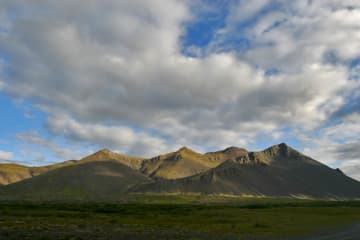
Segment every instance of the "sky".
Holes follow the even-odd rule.
[[[101,148],[138,156],[150,157],[186,146],[200,152],[214,151],[230,146],[244,147],[250,150],[259,150],[283,142],[332,167],[339,168],[352,177],[360,179],[360,2],[356,0],[329,0],[323,1],[301,0],[155,0],[151,1],[135,0],[75,0],[50,1],[44,0],[1,0],[0,8],[0,161],[32,165],[42,165],[72,159],[78,159]]]

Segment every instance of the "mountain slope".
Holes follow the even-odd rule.
[[[233,160],[235,161],[248,154],[248,151],[245,149],[232,146],[223,150],[212,152],[205,153],[205,156],[211,161],[221,163],[228,160]]]
[[[112,152],[107,149],[103,149],[79,160],[71,160],[59,163],[38,167],[31,167],[15,164],[0,164],[0,185],[6,185],[24,180],[47,172],[56,169],[71,165],[80,164],[97,161],[103,161],[114,160],[119,162],[134,169],[139,169],[141,165],[143,159],[141,158],[124,155]]]
[[[202,154],[195,152],[190,149],[183,147],[177,151],[162,155],[149,159],[144,160],[140,169],[143,173],[150,176],[154,178],[175,179],[191,176],[205,171],[209,169],[217,166],[220,162],[215,160],[210,160],[209,158]]]
[[[229,194],[252,195],[279,196],[303,196],[320,197],[343,198],[360,198],[360,183],[346,176],[339,171],[330,168],[308,157],[303,155],[285,144],[279,144],[260,152],[250,152],[237,158],[228,160],[217,167],[191,177],[173,180],[163,180],[132,188],[136,192],[186,192],[210,194]]]
[[[2,185],[6,185],[24,180],[32,177],[37,176],[48,171],[66,166],[72,165],[73,164],[77,162],[74,160],[69,160],[71,161],[67,161],[60,163],[45,166],[37,167],[31,167],[15,164],[0,164],[0,186]]]
[[[143,160],[143,158],[135,157],[121,154],[109,151],[108,149],[103,149],[90,155],[79,160],[78,163],[84,163],[96,161],[101,161],[114,160],[119,162],[133,169],[139,169]]]
[[[29,167],[24,166],[16,164],[0,164],[0,186],[5,185],[23,180],[29,178],[33,176],[31,171]]]
[[[52,199],[112,199],[122,193],[126,192],[128,188],[138,184],[149,183],[151,179],[137,171],[115,160],[109,160],[105,161],[94,161],[77,164],[56,169],[23,181],[8,185],[0,188],[0,195],[3,197],[16,198],[45,199],[43,200]]]
[[[220,151],[203,154],[197,153],[187,148],[182,148],[175,152],[144,160],[111,152],[105,149],[88,156],[78,161],[71,161],[43,167],[27,167],[11,164],[2,166],[6,174],[10,173],[15,175],[7,175],[6,181],[17,181],[23,177],[28,179],[15,183],[0,187],[0,197],[4,199],[21,199],[25,198],[46,200],[55,199],[110,199],[114,200],[124,193],[186,193],[250,195],[265,196],[302,196],[328,198],[360,198],[360,183],[346,176],[340,170],[335,170],[300,153],[285,144],[279,144],[258,152],[249,152],[244,149],[232,147]]]

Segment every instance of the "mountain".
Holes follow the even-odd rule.
[[[242,156],[246,156],[248,153],[249,152],[245,149],[232,146],[233,147],[230,147],[220,151],[212,152],[205,153],[205,155],[210,161],[214,161],[220,163],[221,163],[227,160],[234,160],[234,161],[242,157]]]
[[[153,158],[144,160],[142,163],[140,170],[141,172],[154,178],[171,179],[175,179],[187,177],[203,172],[207,170],[215,167],[222,162],[214,158],[212,159],[208,157],[203,154],[198,153],[186,147],[182,147],[177,151],[158,156]]]
[[[135,186],[132,190],[136,192],[185,193],[220,194],[231,194],[265,196],[303,196],[333,198],[360,198],[360,183],[355,180],[348,177],[341,172],[330,168],[302,154],[283,143],[269,148],[259,152],[247,152],[243,151],[239,152],[239,156],[234,155],[232,159],[227,160],[218,166],[205,172],[186,178],[171,180],[162,180],[139,186]]]
[[[65,162],[39,167],[31,167],[15,164],[0,164],[0,186],[5,185],[6,185],[27,179],[32,177],[37,176],[48,171],[66,166],[74,164],[77,161],[71,160]]]
[[[116,160],[109,160],[105,161],[93,161],[60,168],[50,171],[23,181],[8,185],[0,188],[0,195],[11,198],[51,200],[52,199],[114,199],[121,194],[125,192],[132,186],[151,182],[151,179],[137,171],[123,164]]]
[[[338,169],[333,169],[309,157],[304,155],[287,145],[283,143],[257,152],[250,152],[242,148],[230,147],[220,151],[201,154],[185,147],[173,152],[147,159],[138,158],[114,153],[106,149],[101,150],[78,161],[69,161],[43,167],[28,167],[12,164],[6,164],[0,165],[0,179],[12,184],[0,187],[0,198],[5,199],[22,199],[26,198],[47,200],[52,199],[97,199],[104,200],[108,199],[117,200],[122,194],[135,193],[189,193],[212,194],[227,194],[284,197],[307,197],[343,199],[348,198],[360,198],[360,182],[348,177]]]
[[[16,164],[0,164],[0,186],[5,185],[23,180],[29,178],[33,176],[31,171],[29,167],[24,166]]]
[[[34,177],[47,172],[55,169],[76,164],[81,164],[96,161],[100,161],[115,160],[125,165],[134,169],[139,169],[141,165],[143,159],[141,158],[124,155],[112,152],[107,149],[103,149],[79,160],[71,160],[63,162],[45,166],[37,167],[31,167],[15,164],[0,164],[0,185],[6,185]]]
[[[143,160],[143,158],[135,157],[121,154],[113,152],[107,149],[103,149],[90,155],[85,157],[78,161],[78,163],[83,163],[87,162],[100,161],[114,160],[119,162],[133,169],[139,169]]]

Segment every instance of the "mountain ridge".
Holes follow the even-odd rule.
[[[145,159],[142,163],[140,170],[145,174],[157,178],[172,179],[187,177],[209,169],[216,166],[216,164],[203,155],[205,154],[198,153],[186,147],[182,147],[176,151],[157,156],[149,159]]]
[[[140,158],[116,153],[106,149],[102,149],[79,160],[72,160],[52,165],[41,167],[29,167],[13,164],[0,164],[0,182],[6,178],[10,184],[0,187],[0,197],[8,196],[26,197],[39,195],[44,196],[48,193],[53,197],[68,197],[70,191],[75,196],[78,191],[85,197],[96,198],[102,196],[113,198],[125,193],[186,193],[209,194],[228,194],[284,197],[299,196],[306,196],[322,198],[360,198],[360,182],[348,177],[340,170],[331,168],[303,154],[283,142],[260,151],[249,151],[245,149],[232,146],[221,150],[202,154],[186,147],[151,158]]]
[[[139,169],[142,161],[144,160],[144,158],[126,155],[110,151],[109,149],[104,148],[77,161],[80,163],[95,161],[101,161],[114,160],[118,161],[127,166],[134,169]]]
[[[0,186],[18,182],[27,179],[34,177],[55,169],[60,168],[71,165],[81,164],[89,162],[98,161],[116,160],[134,169],[139,169],[140,165],[143,158],[135,157],[121,154],[113,152],[107,149],[102,149],[98,151],[78,160],[69,160],[62,162],[49,165],[41,166],[27,166],[18,164],[10,163],[0,164]]]

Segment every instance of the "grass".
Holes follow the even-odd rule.
[[[250,236],[255,237],[270,237],[301,235],[323,230],[360,220],[360,201],[331,201],[263,198],[242,198],[227,196],[171,195],[128,195],[120,202],[40,202],[4,201],[0,202],[0,239],[42,239],[185,239],[246,239]]]

